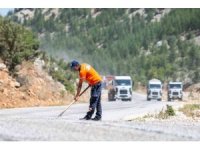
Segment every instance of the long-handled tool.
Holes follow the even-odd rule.
[[[61,117],[70,106],[76,102],[75,100],[71,102],[64,111],[59,114],[58,117]],[[91,86],[89,85],[83,92],[78,95],[81,96],[84,92],[85,94],[85,91]]]

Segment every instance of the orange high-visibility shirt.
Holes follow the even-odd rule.
[[[85,81],[88,82],[89,85],[94,85],[102,80],[100,75],[96,72],[94,68],[88,64],[84,63],[82,65],[81,63],[79,75],[81,81]]]

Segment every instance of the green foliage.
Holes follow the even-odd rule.
[[[60,82],[64,85],[67,91],[74,92],[74,87],[72,83],[70,83],[70,82],[67,78],[66,73],[60,70],[51,70],[50,74],[53,78],[54,79],[55,79]]]
[[[168,105],[167,106],[167,110],[165,111],[168,116],[175,116],[175,112],[172,106]]]
[[[194,82],[199,80],[198,71],[200,64],[200,47],[195,45],[190,41],[194,36],[199,34],[200,20],[200,9],[172,9],[171,12],[161,19],[160,22],[151,22],[153,17],[161,12],[164,9],[145,9],[145,15],[133,14],[137,9],[99,9],[59,9],[59,14],[50,16],[49,19],[45,19],[42,9],[35,9],[33,18],[25,21],[23,24],[32,28],[36,33],[45,34],[41,39],[41,49],[43,49],[56,58],[75,58],[92,64],[103,75],[109,74],[116,75],[131,75],[133,79],[140,82],[145,85],[148,80],[155,77],[167,82],[172,79],[182,78],[182,74],[186,72],[195,72],[194,76],[190,76]],[[182,40],[181,37],[186,37],[186,40]],[[50,8],[46,14],[51,12]],[[16,19],[13,15],[13,20],[17,20]],[[158,41],[162,43],[159,46]]]
[[[58,61],[51,57],[50,57],[44,53],[43,54],[42,58],[46,63],[46,64],[44,68],[52,77],[52,78],[56,80],[64,85],[66,90],[72,93],[74,92],[74,81],[76,77],[75,76],[70,70],[69,68],[69,64],[67,63],[62,59]]]
[[[23,61],[26,60],[30,60],[34,58],[42,52],[35,51],[39,48],[39,43],[32,32],[31,31],[26,29],[22,26],[12,22],[11,21],[6,19],[0,18],[0,57],[9,68],[10,71],[14,71],[15,66],[19,64]],[[74,77],[67,67],[69,65],[62,60],[58,61],[55,61],[55,59],[49,57],[43,53],[43,58],[48,65],[50,65],[45,67],[49,69],[48,70],[49,74],[55,79],[63,84],[68,91],[72,92],[74,91],[74,87],[72,81]],[[38,15],[42,12],[36,12],[37,16]],[[38,24],[39,27],[42,24]],[[43,29],[42,27],[41,30]]]
[[[27,60],[33,57],[37,54],[36,51],[38,48],[39,43],[32,33],[32,32],[19,25],[14,23],[9,20],[0,18],[0,56],[1,58],[9,68],[11,70],[13,70],[16,65],[21,63],[23,60]]]
[[[155,116],[156,118],[161,119],[167,119],[171,116],[175,116],[176,115],[174,110],[172,106],[168,105],[166,105],[167,109],[165,111],[163,110],[160,111],[158,115]]]
[[[149,118],[162,119],[167,119],[172,116],[175,116],[175,114],[176,116],[175,111],[172,106],[168,105],[166,105],[166,110],[164,110],[164,108],[157,114],[148,114],[142,117],[136,118],[137,120],[144,121]]]

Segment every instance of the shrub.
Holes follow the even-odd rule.
[[[37,40],[34,36],[32,32],[26,29],[22,26],[12,22],[9,20],[0,18],[0,56],[4,62],[8,67],[10,71],[12,71],[16,65],[20,64],[23,60],[27,60],[31,58],[32,57],[34,57],[39,46],[39,42]]]
[[[168,105],[167,106],[167,110],[164,112],[169,116],[175,116],[175,112],[172,106]]]
[[[164,112],[163,108],[156,117],[156,118],[161,119],[166,119],[170,117],[171,116],[175,116],[175,112],[172,106],[168,105],[166,105],[167,108]]]
[[[57,70],[52,70],[50,73],[50,74],[53,78],[54,79],[60,82],[65,86],[66,90],[67,90],[73,93],[74,91],[74,87],[72,82],[69,82],[71,81],[67,79],[65,72],[61,71],[63,70],[59,70],[55,71]]]
[[[196,116],[195,112],[196,110],[200,110],[200,104],[187,104],[185,105],[183,106],[185,107],[178,109],[181,111],[187,116],[190,117],[195,117]]]

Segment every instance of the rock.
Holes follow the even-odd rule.
[[[39,58],[38,58],[34,61],[34,65],[39,69],[40,69],[41,71],[43,66],[44,68],[45,64],[44,60],[42,60]]]
[[[18,82],[11,82],[10,85],[13,89],[14,87],[19,88],[20,87],[20,83]]]
[[[29,83],[28,77],[24,75],[19,75],[21,76],[16,77],[17,82],[20,83],[21,86],[26,85],[30,84]]]
[[[15,68],[15,71],[18,72],[21,70],[21,65],[17,65]]]
[[[161,45],[163,44],[162,41],[158,41],[156,44],[157,47],[163,46]]]
[[[15,87],[18,88],[20,87],[20,83],[19,82],[15,82]]]
[[[0,63],[0,70],[5,70],[6,69],[6,65],[2,63]]]

